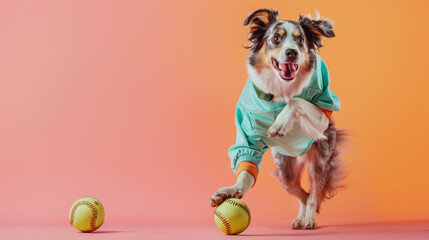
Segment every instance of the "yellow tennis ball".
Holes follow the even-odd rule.
[[[86,197],[78,200],[73,204],[70,210],[69,217],[70,224],[78,230],[85,232],[91,232],[99,228],[103,224],[105,215],[104,208],[100,201],[90,197]]]
[[[238,199],[234,198],[229,198],[223,202],[215,209],[214,216],[215,223],[220,230],[229,235],[232,234],[238,234],[244,231],[249,225],[251,220],[251,216],[250,211],[247,205],[242,201]]]

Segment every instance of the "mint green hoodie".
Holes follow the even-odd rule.
[[[234,173],[236,173],[237,167],[241,162],[246,161],[252,162],[260,169],[262,155],[271,147],[282,154],[290,156],[300,156],[307,152],[313,143],[314,139],[306,136],[297,122],[294,123],[293,127],[284,137],[274,138],[267,136],[268,128],[274,123],[277,116],[287,104],[281,101],[274,102],[261,99],[257,95],[251,79],[248,78],[236,106],[236,116],[235,120],[237,132],[236,137],[236,143],[229,148],[228,154],[231,160],[231,166]],[[340,102],[338,98],[329,88],[329,74],[326,66],[321,57],[317,55],[315,70],[308,86],[302,90],[301,94],[294,96],[306,100],[325,110],[336,111],[340,111]]]

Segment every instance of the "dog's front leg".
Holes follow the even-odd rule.
[[[296,106],[293,103],[292,105],[289,101],[289,104],[285,106],[285,107],[280,113],[277,117],[274,123],[268,130],[267,135],[270,137],[282,137],[291,129],[293,125],[294,119],[293,119]]]
[[[310,102],[303,99],[297,98],[293,98],[293,105],[295,105],[295,120],[299,122],[301,127],[306,135],[315,139],[326,139],[326,137],[323,133],[327,128],[329,124],[329,120],[320,108]]]
[[[269,129],[267,133],[269,137],[281,137],[285,135],[292,127],[295,121],[299,122],[301,127],[306,135],[315,139],[324,139],[327,137],[323,135],[323,133],[329,125],[329,120],[320,108],[313,104],[303,99],[297,98],[292,98],[287,105],[277,117],[275,122]]]
[[[212,195],[211,200],[211,206],[214,207],[218,206],[221,203],[226,199],[229,198],[242,198],[245,193],[248,192],[253,185],[255,181],[253,175],[246,171],[243,171],[238,175],[236,183],[233,186],[225,187],[219,189]]]

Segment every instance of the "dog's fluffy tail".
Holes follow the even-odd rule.
[[[344,146],[347,141],[348,134],[346,130],[339,130],[334,127],[334,123],[330,123],[330,125],[324,134],[327,135],[328,139],[318,143],[319,151],[322,155],[322,152],[327,153],[324,157],[326,159],[325,172],[322,182],[323,189],[322,190],[318,200],[317,213],[319,213],[320,208],[321,204],[324,200],[329,199],[335,196],[337,192],[337,190],[344,187],[344,185],[342,182],[346,176],[346,171],[345,162],[341,158],[341,150]]]

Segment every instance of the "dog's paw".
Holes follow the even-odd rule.
[[[282,127],[280,124],[278,124],[274,123],[268,130],[267,135],[270,137],[280,137],[284,136],[280,131]]]
[[[291,229],[302,229],[302,219],[300,218],[298,218],[294,220],[291,225]]]
[[[210,203],[212,207],[216,207],[222,203],[222,202],[228,198],[239,198],[239,199],[243,197],[242,191],[238,188],[234,186],[230,186],[232,187],[227,187],[221,188],[213,194],[211,198]]]
[[[301,226],[303,230],[304,229],[316,229],[317,227],[315,219],[309,218],[305,218],[302,222]]]
[[[291,129],[292,128],[292,124],[282,124],[277,122],[279,121],[276,121],[268,130],[267,135],[270,137],[282,137],[286,135]]]

